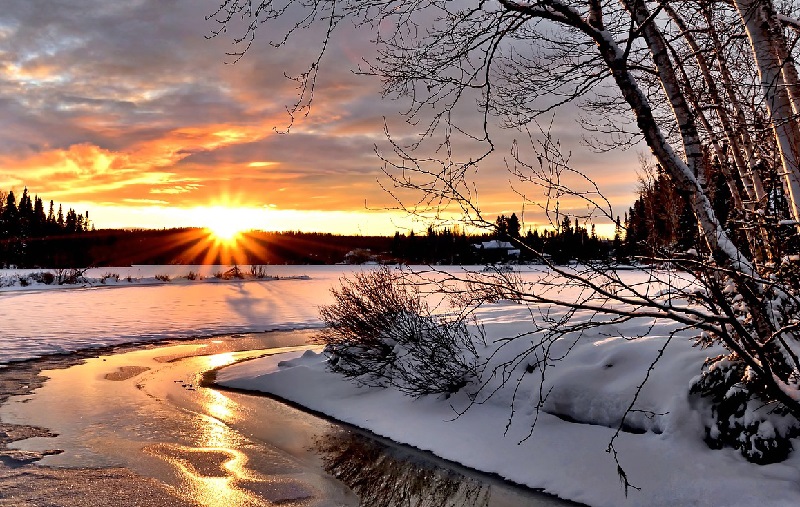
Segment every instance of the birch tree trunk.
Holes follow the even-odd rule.
[[[789,92],[789,87],[784,77],[784,62],[775,50],[777,46],[785,49],[785,40],[776,41],[765,8],[768,0],[733,0],[740,15],[751,45],[761,79],[760,84],[780,152],[783,169],[783,180],[791,214],[795,222],[800,226],[800,128]]]

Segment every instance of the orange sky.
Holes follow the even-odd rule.
[[[381,99],[378,81],[351,74],[358,55],[370,53],[369,34],[353,33],[341,38],[325,59],[311,114],[296,121],[289,134],[280,133],[290,122],[285,107],[295,99],[295,83],[283,76],[304,69],[296,63],[308,61],[318,43],[311,37],[278,51],[257,44],[239,63],[229,64],[230,39],[206,39],[213,26],[204,18],[218,4],[213,0],[197,0],[109,2],[105,0],[13,1],[0,11],[0,190],[28,191],[89,214],[96,227],[144,227],[203,226],[210,214],[231,207],[230,218],[264,230],[312,230],[338,233],[389,234],[405,228],[426,229],[425,219],[413,221],[403,213],[385,210],[397,205],[378,183],[388,184],[375,151],[390,152],[383,130],[386,117],[395,140],[412,142],[422,127],[412,127],[398,118],[404,104]],[[580,134],[569,110],[558,116],[554,131],[572,152],[571,163],[592,175],[620,215],[634,201],[636,153],[595,154],[580,145]],[[510,189],[505,164],[512,140],[521,133],[497,131],[498,152],[482,166],[476,177],[480,208],[491,218],[501,213],[521,212],[521,197]],[[547,224],[545,214],[528,204],[524,217],[527,227]],[[565,198],[561,210],[586,206]]]

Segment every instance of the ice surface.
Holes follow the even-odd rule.
[[[215,273],[225,272],[231,266],[186,266],[170,265],[93,268],[84,273],[89,282],[76,285],[51,285],[41,284],[0,286],[0,365],[51,354],[132,342],[155,341],[176,338],[285,329],[319,328],[318,306],[331,302],[330,289],[338,285],[340,278],[356,271],[377,268],[372,266],[265,266],[266,274],[277,279],[257,280],[222,280],[214,277]],[[43,269],[0,270],[0,280],[11,280],[20,275],[49,270]],[[156,279],[156,275],[166,275],[171,281],[165,282]],[[199,276],[195,281],[186,278],[191,271]],[[118,281],[115,276],[100,282],[108,274],[120,275]],[[450,267],[450,271],[464,271],[459,267]],[[239,266],[246,273],[250,267]]]

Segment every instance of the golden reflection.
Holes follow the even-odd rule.
[[[230,420],[234,414],[230,407],[232,403],[227,397],[220,393],[211,389],[207,389],[206,392],[211,399],[206,402],[205,407],[208,414],[215,418],[225,420]]]
[[[243,453],[235,449],[207,447],[195,448],[169,444],[157,444],[147,449],[147,451],[165,460],[176,468],[180,474],[183,482],[180,492],[187,498],[205,507],[224,507],[235,506],[240,507],[261,506],[265,504],[251,494],[237,486],[237,482],[245,482],[254,480],[245,467],[247,459]]]
[[[222,353],[213,355],[208,357],[208,364],[210,367],[212,369],[231,364],[235,361],[234,354],[231,352]]]
[[[349,486],[361,498],[361,504],[373,507],[391,507],[402,505],[425,507],[488,507],[491,497],[491,485],[465,476],[457,472],[423,460],[417,455],[397,447],[388,447],[360,434],[342,429],[333,431],[316,440],[316,448],[321,454],[324,469],[329,473]]]
[[[204,447],[218,447],[223,448],[234,447],[239,442],[236,436],[225,423],[211,416],[200,414],[199,416],[202,421],[199,429],[198,444]],[[223,411],[228,410],[220,405],[217,410]]]

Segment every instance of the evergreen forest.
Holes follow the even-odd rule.
[[[50,201],[46,204],[38,195],[31,196],[26,187],[18,201],[13,191],[0,192],[0,267],[39,268],[61,268],[142,264],[333,264],[337,263],[484,264],[509,262],[536,263],[544,260],[558,264],[595,261],[617,263],[653,262],[676,253],[702,250],[697,226],[687,197],[678,192],[663,172],[654,167],[641,182],[638,197],[623,218],[617,217],[614,239],[599,238],[593,224],[563,215],[555,227],[527,230],[516,214],[498,216],[489,234],[467,234],[458,226],[437,228],[430,226],[424,234],[395,232],[394,236],[344,236],[322,233],[252,231],[244,234],[234,248],[219,248],[203,229],[195,228],[122,230],[118,229],[94,230],[87,212],[81,214]],[[716,174],[712,181],[715,211],[724,226],[736,232],[736,217],[730,206],[731,195],[721,174]],[[786,249],[798,240],[790,227],[786,227]],[[781,209],[779,200],[774,207]]]
[[[65,214],[61,205],[57,207],[51,199],[46,212],[43,200],[36,194],[32,199],[26,187],[18,201],[13,191],[6,192],[0,191],[0,266],[28,266],[35,259],[37,265],[57,266],[61,264],[79,265],[87,263],[89,259],[76,257],[74,252],[68,251],[74,246],[72,241],[64,241],[89,231],[91,227],[88,212],[81,214],[70,208]],[[60,251],[47,247],[43,247],[44,239],[56,237],[62,238],[62,243],[59,247]]]

